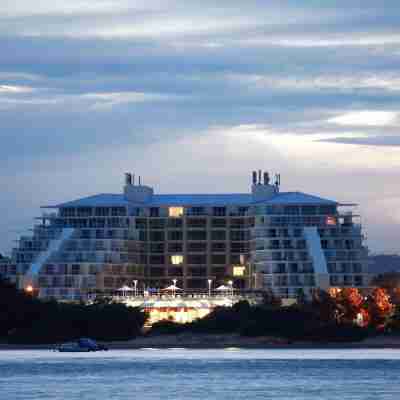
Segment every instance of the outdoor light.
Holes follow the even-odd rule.
[[[26,292],[32,294],[34,290],[33,286],[32,285],[28,285],[25,289]]]
[[[231,294],[233,297],[233,281],[231,280],[229,281],[228,282],[228,283],[231,289]]]
[[[212,280],[210,279],[208,279],[208,285],[209,293],[209,297],[211,297],[211,288]]]

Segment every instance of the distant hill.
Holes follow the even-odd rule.
[[[400,255],[395,254],[391,255],[382,254],[373,255],[369,256],[369,272],[376,274],[388,272],[400,272]]]

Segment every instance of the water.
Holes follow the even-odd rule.
[[[400,350],[313,350],[243,350],[236,349],[206,350],[172,349],[162,350],[142,349],[89,353],[56,353],[44,350],[28,351],[0,351],[0,400],[29,399],[75,400],[130,399],[148,400],[153,399],[247,399],[305,399],[309,400],[352,399],[400,399]]]

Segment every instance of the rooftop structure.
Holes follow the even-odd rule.
[[[141,289],[167,287],[173,281],[186,291],[202,291],[212,289],[231,281],[236,290],[269,290],[284,298],[296,297],[301,293],[308,295],[317,288],[327,289],[331,287],[356,286],[361,288],[369,285],[366,270],[366,255],[361,228],[352,211],[341,212],[343,207],[355,206],[296,191],[280,192],[280,175],[275,175],[273,184],[267,172],[253,171],[251,191],[247,193],[215,194],[156,194],[152,187],[135,182],[134,175],[127,172],[122,194],[100,194],[44,207],[45,211],[34,228],[32,236],[20,238],[18,247],[13,251],[16,278],[21,287],[33,286],[40,297],[53,297],[61,299],[81,299],[94,292],[111,292],[135,280]]]

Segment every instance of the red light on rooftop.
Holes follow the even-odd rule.
[[[331,216],[327,216],[326,219],[326,224],[329,225],[335,225],[337,224],[336,219],[335,217]]]

